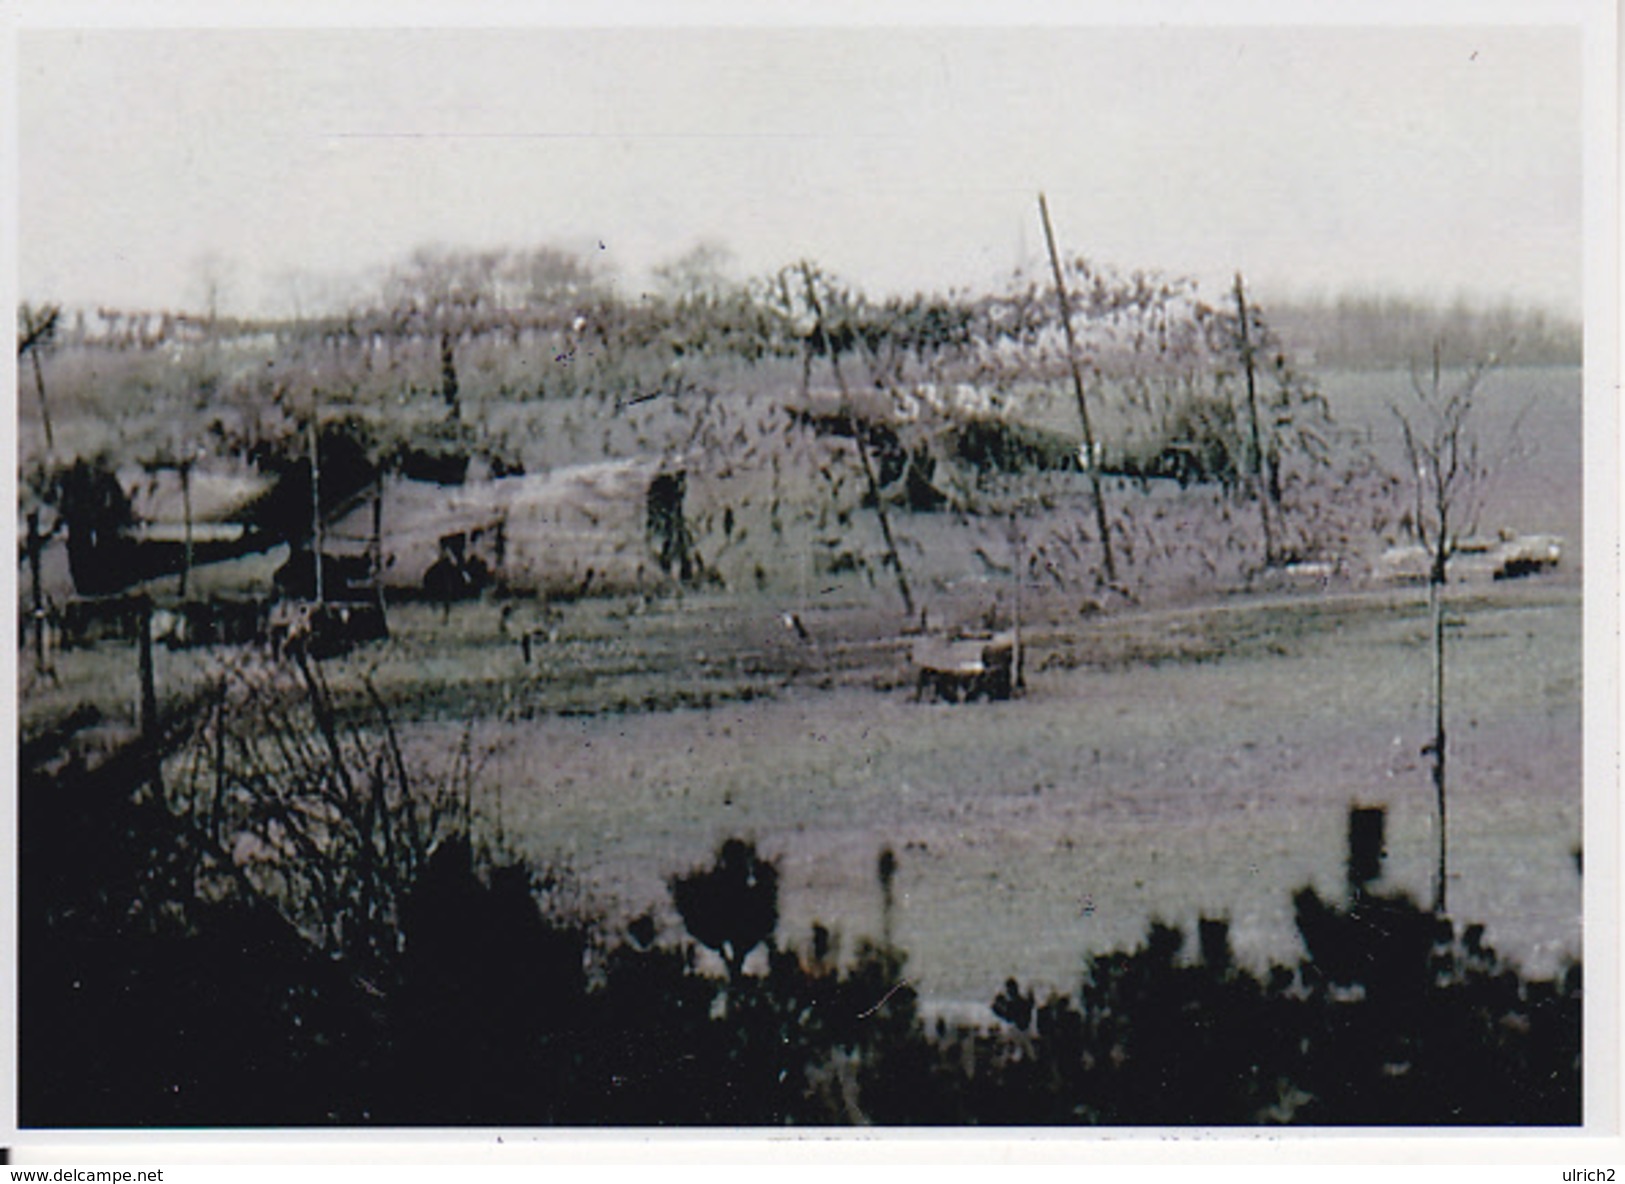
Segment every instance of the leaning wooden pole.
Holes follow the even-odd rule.
[[[849,393],[825,326],[823,310],[817,296],[810,266],[804,262],[801,266],[808,298],[816,318],[816,329],[825,351],[829,358],[841,397],[842,412],[855,440],[869,495],[874,503],[887,551],[887,558],[894,571],[907,617],[915,617],[914,603],[890,525],[889,518],[870,455],[864,432],[853,412]]]
[[[58,314],[54,312],[47,312],[45,320],[36,325],[31,312],[26,307],[22,313],[25,342],[19,352],[30,352],[48,456],[54,455],[54,435],[40,357],[41,340],[52,331]]]
[[[1090,478],[1097,528],[1101,543],[1104,575],[1107,583],[1115,584],[1117,579],[1094,439],[1072,322],[1070,302],[1045,196],[1039,193],[1039,207],[1049,255],[1054,275],[1073,383],[1083,431],[1086,463]]]

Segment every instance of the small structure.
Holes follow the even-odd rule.
[[[923,637],[914,640],[911,653],[912,663],[918,670],[916,700],[939,699],[954,703],[982,698],[1005,701],[1011,697],[1014,683],[1013,675],[1016,635],[1014,630],[994,633],[963,633],[945,637]]]

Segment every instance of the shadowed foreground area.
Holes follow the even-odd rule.
[[[983,1025],[922,1017],[901,949],[866,940],[847,958],[822,927],[795,943],[778,933],[778,868],[749,842],[729,839],[709,861],[667,881],[692,942],[659,943],[649,914],[611,934],[550,875],[480,858],[460,836],[443,839],[403,893],[393,942],[367,963],[316,952],[274,908],[246,888],[203,900],[197,870],[213,857],[197,833],[139,792],[143,755],[137,746],[90,772],[76,766],[25,774],[21,796],[20,1122],[26,1127],[426,1125],[1258,1124],[1579,1124],[1582,978],[1574,965],[1554,981],[1530,981],[1483,944],[1481,927],[1459,928],[1401,896],[1370,895],[1352,869],[1348,900],[1329,903],[1307,888],[1294,899],[1304,955],[1259,975],[1232,962],[1225,923],[1204,920],[1195,939],[1155,924],[1135,949],[1090,959],[1075,991],[1039,997],[1010,980]],[[879,858],[879,888],[888,900],[897,862],[888,850]]]

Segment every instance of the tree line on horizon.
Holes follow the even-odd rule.
[[[579,314],[604,304],[643,308],[667,315],[684,308],[754,305],[770,313],[781,300],[784,267],[761,277],[739,278],[730,250],[717,242],[704,241],[654,267],[645,291],[628,292],[610,269],[588,253],[551,245],[517,248],[419,247],[374,275],[354,278],[328,300],[284,314],[234,315],[219,312],[221,279],[209,280],[207,308],[126,308],[113,304],[68,308],[61,300],[41,299],[19,305],[20,338],[54,318],[49,342],[64,347],[90,344],[147,347],[271,333],[320,335],[337,331],[421,332],[430,320],[476,333],[545,323],[543,309]],[[1446,302],[1395,293],[1359,290],[1269,301],[1272,320],[1293,349],[1328,367],[1358,369],[1409,365],[1433,340],[1443,337],[1471,352],[1476,343],[1511,344],[1517,359],[1536,366],[1579,362],[1582,330],[1577,319],[1535,304],[1521,305],[1507,297],[1477,300],[1462,294]],[[945,293],[891,294],[865,302],[894,311],[924,305],[926,321],[973,308],[991,294],[956,288]],[[1135,269],[1130,274],[1161,277],[1155,270]],[[1171,272],[1167,278],[1187,287],[1191,282]]]
[[[854,487],[890,537],[889,505],[1004,517],[1075,497],[1063,474],[1081,469],[1093,486],[1094,517],[1062,537],[1034,540],[1038,575],[1082,566],[1102,585],[1128,587],[1115,569],[1181,549],[1193,530],[1159,531],[1156,507],[1120,497],[1108,512],[1100,476],[1143,483],[1161,477],[1215,491],[1200,546],[1171,567],[1246,572],[1348,554],[1358,541],[1393,533],[1396,480],[1335,415],[1312,370],[1334,364],[1415,364],[1447,342],[1446,369],[1563,357],[1566,328],[1537,314],[1353,298],[1263,310],[1238,275],[1233,292],[1204,294],[1193,282],[1145,270],[1125,273],[1057,252],[1054,276],[1013,274],[1001,291],[875,298],[806,261],[745,282],[732,277],[726,251],[703,244],[656,270],[654,292],[628,300],[593,257],[551,247],[516,250],[419,249],[383,275],[344,312],[273,323],[99,312],[100,336],[58,309],[22,308],[18,365],[27,357],[48,455],[24,448],[24,495],[49,502],[62,477],[51,447],[53,402],[96,411],[92,423],[122,425],[104,468],[138,463],[151,471],[202,454],[284,462],[306,450],[313,420],[353,435],[380,466],[488,456],[492,473],[511,474],[589,459],[652,455],[723,474],[773,460],[773,504],[781,505],[780,468],[793,464],[825,483],[817,515],[851,518]],[[838,403],[792,411],[819,446],[758,438],[780,426],[747,406],[763,386],[808,397],[840,387]],[[892,570],[911,615],[900,542],[889,537],[879,564]],[[825,452],[844,443],[850,455],[825,464]]]

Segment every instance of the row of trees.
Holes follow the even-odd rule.
[[[213,350],[212,374],[192,373],[202,346],[163,356],[169,375],[136,364],[130,382],[149,389],[180,377],[191,390],[174,392],[176,400],[201,416],[215,411],[224,448],[236,437],[293,431],[275,412],[304,418],[315,405],[383,409],[404,433],[429,431],[434,402],[455,419],[467,403],[478,428],[491,433],[491,406],[539,399],[599,397],[604,415],[641,398],[726,388],[731,366],[800,361],[805,385],[817,360],[848,361],[856,387],[904,390],[916,384],[973,385],[1007,405],[1024,389],[1065,384],[1075,360],[1097,408],[1092,460],[1124,473],[1265,487],[1272,501],[1284,498],[1282,463],[1293,448],[1329,446],[1311,382],[1291,365],[1291,351],[1238,286],[1234,296],[1207,303],[1189,282],[1144,272],[1123,275],[1068,257],[1055,270],[1059,290],[1036,276],[1015,275],[1002,293],[872,298],[814,268],[810,284],[801,264],[749,283],[729,279],[719,250],[702,248],[660,270],[657,292],[636,300],[621,298],[593,260],[552,248],[525,251],[419,251],[377,282],[375,293],[342,313],[271,324],[221,327],[236,337],[233,349]],[[89,393],[64,356],[68,391],[81,398]],[[112,404],[141,403],[134,391],[114,390]],[[1073,316],[1062,317],[1056,291],[1070,292]],[[98,386],[123,385],[104,361]],[[400,414],[413,395],[424,396],[414,413]],[[57,347],[64,355],[77,349],[70,334]],[[1068,348],[1063,319],[1077,332]]]
[[[1103,464],[1133,473],[1266,486],[1272,499],[1282,497],[1282,454],[1326,430],[1314,418],[1314,387],[1291,363],[1292,351],[1242,292],[1205,302],[1190,282],[1146,272],[1119,274],[1072,257],[1057,262],[1054,288],[1036,276],[1016,275],[1000,293],[924,295],[876,300],[815,269],[816,292],[799,264],[746,283],[728,278],[725,252],[703,246],[657,271],[657,291],[634,301],[621,297],[593,259],[547,247],[520,251],[419,250],[341,313],[259,325],[203,321],[238,343],[234,350],[212,350],[212,375],[163,358],[194,390],[176,392],[177,401],[230,407],[233,432],[287,431],[266,418],[275,406],[305,416],[321,395],[330,405],[387,406],[398,421],[403,394],[436,397],[451,414],[470,401],[484,404],[596,394],[619,406],[642,397],[719,386],[729,365],[799,359],[807,383],[816,358],[861,360],[862,387],[901,388],[922,382],[973,384],[1008,402],[1014,389],[1067,382],[1072,359],[1094,391]],[[20,339],[32,341],[35,363],[50,342],[29,331],[45,312],[25,308]],[[62,353],[98,338],[58,333]],[[1060,315],[1056,292],[1070,292],[1075,318]],[[185,343],[178,355],[193,360],[208,350]],[[1076,340],[1067,348],[1062,320],[1075,321]],[[134,383],[152,387],[159,375],[142,372]],[[424,430],[422,413],[402,430]]]
[[[1272,318],[1298,351],[1322,368],[1360,370],[1386,368],[1404,369],[1427,355],[1435,341],[1446,340],[1475,357],[1495,353],[1513,358],[1519,365],[1579,365],[1582,358],[1582,328],[1578,320],[1511,304],[1474,305],[1460,298],[1445,306],[1403,297],[1350,294],[1328,299],[1300,299],[1275,303]]]
[[[215,354],[210,376],[191,375],[195,351],[112,375],[107,364],[62,358],[66,391],[105,389],[143,463],[204,452],[277,455],[307,436],[310,418],[348,417],[366,425],[382,457],[484,451],[502,473],[591,456],[591,438],[610,456],[634,448],[676,455],[714,472],[737,469],[759,442],[739,431],[737,396],[799,364],[803,392],[832,384],[844,390],[837,413],[868,503],[884,518],[880,487],[905,474],[910,506],[1003,516],[1049,500],[1008,438],[1034,435],[1095,487],[1092,537],[1054,540],[1043,563],[1051,572],[1080,543],[1100,550],[1094,583],[1119,585],[1118,561],[1178,540],[1133,538],[1151,528],[1106,512],[1098,488],[1104,475],[1143,481],[1165,477],[1219,491],[1218,505],[1249,502],[1260,527],[1259,567],[1314,554],[1371,525],[1347,513],[1346,485],[1370,477],[1368,462],[1340,438],[1326,404],[1238,283],[1231,300],[1210,306],[1191,283],[1147,273],[1120,275],[1077,258],[1055,260],[1055,287],[1018,275],[1003,293],[873,299],[806,262],[754,283],[730,283],[705,251],[672,266],[657,294],[635,302],[619,298],[589,262],[555,250],[525,252],[419,252],[379,285],[378,295],[341,316],[276,325]],[[565,453],[531,408],[561,400],[580,405]],[[1069,384],[1097,421],[1079,434],[1054,397]],[[657,400],[665,414],[628,433],[633,411]],[[887,538],[884,562],[902,576],[897,540]],[[26,348],[37,364],[44,344],[36,333]],[[876,436],[887,455],[863,456]],[[168,408],[162,387],[179,379]],[[50,490],[49,473],[31,484]]]
[[[1138,594],[1149,585],[1152,560],[1184,553],[1222,580],[1305,560],[1337,560],[1393,524],[1427,548],[1434,609],[1435,786],[1441,825],[1439,905],[1443,906],[1445,786],[1443,594],[1449,558],[1473,519],[1488,467],[1475,450],[1474,403],[1491,362],[1471,355],[1456,381],[1435,343],[1430,377],[1414,382],[1415,402],[1395,409],[1407,470],[1391,476],[1335,422],[1329,405],[1237,278],[1225,301],[1209,303],[1191,282],[1144,272],[1123,275],[1060,252],[1042,201],[1051,279],[1017,275],[1000,294],[872,299],[806,261],[750,284],[729,281],[718,252],[700,249],[660,272],[660,291],[638,302],[624,301],[590,260],[557,250],[415,253],[345,315],[273,326],[274,364],[193,392],[214,418],[213,444],[283,461],[300,451],[314,416],[348,414],[379,459],[494,445],[493,413],[499,405],[565,398],[597,403],[591,415],[610,422],[655,399],[671,410],[647,444],[711,475],[760,461],[760,432],[729,418],[727,364],[800,366],[804,426],[827,441],[812,451],[793,433],[767,437],[776,487],[782,461],[795,460],[819,477],[840,531],[857,534],[841,488],[854,488],[878,522],[882,566],[892,571],[905,615],[916,615],[896,513],[939,509],[1016,521],[1043,507],[1079,502],[1076,473],[1086,475],[1089,512],[1049,517],[1031,533],[1015,529],[1017,577],[1047,576],[1064,587]],[[79,461],[33,486],[66,516],[92,517],[85,546],[129,528],[129,513],[106,471]],[[49,453],[52,435],[42,358],[60,335],[58,310],[23,308],[17,350],[33,369]],[[1207,500],[1202,514],[1170,517],[1157,500],[1107,490],[1107,478],[1140,483],[1171,478]],[[812,399],[826,369],[839,394],[819,411]],[[239,417],[219,417],[215,394],[236,392]],[[398,415],[402,389],[421,395],[416,414]],[[1057,414],[1070,387],[1077,426]],[[497,455],[495,468],[522,472],[524,460]],[[165,444],[148,464],[194,450]],[[733,508],[722,516],[722,534],[733,537]],[[605,428],[604,451],[625,447]]]

